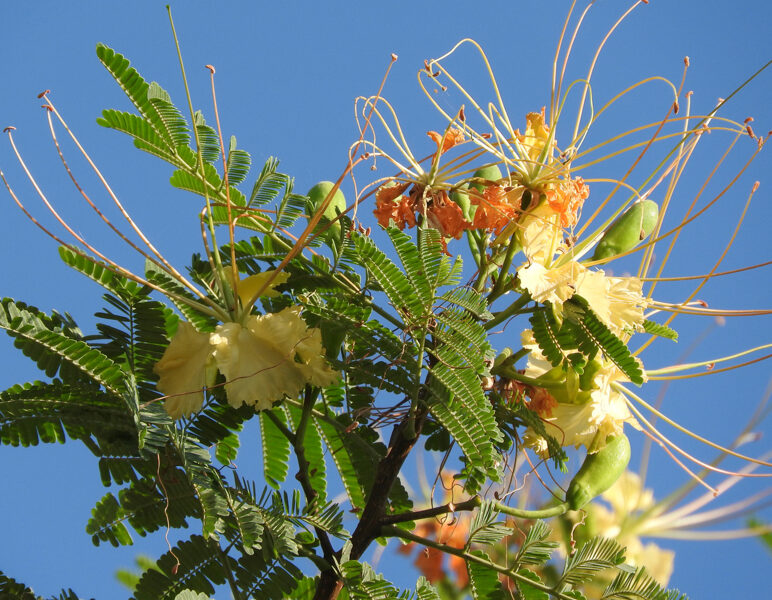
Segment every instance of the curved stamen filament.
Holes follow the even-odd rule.
[[[166,270],[172,274],[175,278],[197,295],[203,300],[204,297],[197,288],[172,266],[154,246],[132,219],[131,216],[122,204],[101,172],[79,141],[46,94],[44,97],[50,110],[54,113],[96,175],[115,205],[134,231],[142,241],[164,266]]]
[[[617,382],[612,382],[612,387],[629,398],[631,398],[661,419],[679,431],[715,449],[750,463],[755,463],[763,466],[772,467],[772,463],[761,460],[739,453],[715,443],[687,429],[671,419],[664,414],[653,407],[637,395]],[[628,405],[636,414],[640,414],[631,402],[627,400]],[[772,474],[760,475],[756,474],[755,476],[772,476]],[[729,474],[735,474],[730,472],[720,471]]]

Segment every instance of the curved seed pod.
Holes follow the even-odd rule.
[[[635,247],[652,232],[658,221],[658,206],[654,201],[646,199],[635,203],[608,228],[596,247],[592,260],[600,260],[623,253]]]
[[[631,454],[631,447],[628,439],[623,433],[608,439],[605,446],[596,453],[587,455],[584,462],[570,483],[566,495],[566,502],[571,510],[578,510],[594,498],[611,487],[616,482],[628,465]]]

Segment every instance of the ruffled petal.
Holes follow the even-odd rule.
[[[178,419],[201,409],[204,399],[203,389],[207,383],[207,368],[211,353],[209,342],[209,334],[197,331],[189,322],[181,321],[174,337],[161,358],[154,367],[154,372],[159,375],[157,389],[167,397],[164,404],[167,413],[173,418]]]
[[[250,316],[243,327],[240,323],[227,323],[219,326],[211,338],[214,359],[219,370],[226,378],[226,391],[229,403],[236,408],[244,404],[255,406],[256,410],[266,410],[285,396],[297,396],[307,383],[322,386],[332,384],[339,376],[326,363],[319,330],[308,328],[301,317],[299,307],[291,307],[277,313],[260,316]]]

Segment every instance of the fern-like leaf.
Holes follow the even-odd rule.
[[[106,356],[83,341],[70,337],[63,332],[52,330],[36,309],[6,298],[0,306],[0,328],[4,329],[17,340],[17,345],[24,350],[34,351],[39,354],[41,348],[46,358],[52,358],[58,363],[67,362],[81,371],[88,377],[101,384],[113,394],[120,395],[126,375],[118,365]],[[39,365],[41,359],[37,358]]]
[[[424,316],[427,307],[420,302],[414,295],[410,280],[382,251],[378,249],[370,238],[362,235],[355,235],[354,240],[357,251],[363,264],[372,275],[386,294],[392,304],[409,323]]]
[[[190,538],[177,544],[173,550],[160,557],[157,564],[159,570],[150,570],[145,572],[138,583],[134,593],[135,600],[171,600],[184,589],[193,589],[211,596],[215,593],[214,585],[219,585],[225,582],[225,572],[220,562],[220,553],[215,543],[195,534]]]
[[[489,501],[483,501],[477,512],[476,512],[469,529],[469,543],[473,543],[487,545],[497,544],[505,537],[512,533],[513,529],[503,523],[497,521],[499,514],[495,507],[494,503]]]
[[[520,565],[541,565],[547,562],[550,558],[552,553],[559,545],[556,541],[546,541],[551,532],[549,528],[543,521],[537,520],[528,531],[521,545],[515,560],[515,564]]]
[[[288,464],[290,456],[290,448],[288,439],[266,415],[262,413],[259,415],[263,460],[263,472],[266,482],[275,489],[279,489],[286,478],[288,473]],[[271,409],[276,418],[286,425],[286,416],[281,409]]]
[[[688,600],[686,595],[680,594],[677,590],[669,591],[665,590],[646,572],[645,568],[641,567],[633,571],[621,570],[603,592],[600,600]]]
[[[574,553],[567,557],[560,579],[560,584],[575,585],[592,580],[600,571],[616,566],[624,561],[624,549],[616,540],[597,537],[585,543]]]
[[[149,125],[160,139],[164,140],[170,151],[176,146],[175,139],[175,132],[168,130],[167,125],[150,99],[148,94],[150,86],[130,64],[127,58],[104,45],[98,43],[96,52],[99,59],[120,86],[137,109],[142,117]]]
[[[387,232],[403,266],[404,270],[412,285],[413,291],[423,306],[430,306],[434,299],[434,286],[437,282],[430,282],[427,276],[421,256],[411,237],[395,227],[389,227]]]
[[[643,321],[644,332],[669,339],[673,341],[678,341],[678,332],[665,325],[647,319]]]
[[[608,360],[612,361],[635,385],[640,385],[644,382],[642,369],[639,362],[630,352],[625,343],[612,333],[604,323],[592,311],[584,299],[576,295],[564,304],[564,310],[566,317],[576,328],[579,333],[577,339],[579,350],[589,357],[593,356],[597,348],[601,349]]]
[[[472,561],[467,561],[467,569],[469,576],[471,590],[474,600],[505,600],[505,595],[498,577],[498,572],[482,564]],[[469,553],[485,560],[489,560],[488,555],[480,550],[473,550]]]

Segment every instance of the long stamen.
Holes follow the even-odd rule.
[[[118,198],[105,178],[93,160],[74,134],[47,95],[43,96],[51,110],[56,116],[94,172],[115,205],[137,235],[153,254],[175,278],[203,300],[203,296],[190,281],[186,278],[173,267],[154,246],[137,225]]]
[[[683,427],[649,404],[637,395],[617,382],[613,382],[612,385],[616,390],[628,397],[631,398],[661,419],[679,431],[715,449],[735,457],[751,463],[755,463],[763,466],[772,467],[772,463],[761,460],[739,453],[715,443]],[[636,412],[640,414],[628,400],[628,406]],[[759,476],[765,477],[772,476],[772,474],[763,474]]]
[[[216,96],[215,84],[214,80],[215,68],[211,65],[205,65],[210,73],[211,88],[213,104],[221,155],[223,172],[223,176],[226,198],[226,208],[227,212],[231,259],[231,273],[233,296],[233,307],[234,313],[238,314],[238,310],[236,300],[238,297],[238,286],[239,280],[238,267],[236,263],[235,248],[234,221],[232,214],[232,204],[230,196],[230,190],[228,160],[226,156]],[[241,307],[248,311],[250,307]]]

